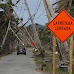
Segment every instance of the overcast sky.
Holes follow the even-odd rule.
[[[44,7],[43,0],[26,0],[30,9],[31,15],[35,15],[34,14],[36,11],[40,3],[40,5],[39,9],[34,19],[34,23],[38,23],[42,25],[46,25],[44,24],[48,22],[48,20],[46,14],[45,8]],[[27,9],[25,5],[25,4],[24,0],[20,0],[20,2],[16,5],[18,6],[14,8],[20,18],[23,18],[23,23],[25,23],[28,19],[29,17]],[[55,3],[57,1],[55,0],[50,0],[51,4]],[[17,0],[13,0],[14,5],[15,4]],[[26,25],[30,25],[32,23],[30,22]]]
[[[48,22],[48,19],[47,20],[46,11],[45,11],[44,4],[43,4],[43,0],[26,0],[30,9],[31,15],[34,15],[35,12],[35,13],[39,5],[40,4],[40,6],[38,11],[34,19],[34,23],[38,23],[42,25],[45,25],[45,23],[47,23]],[[20,0],[20,2],[17,4],[17,8],[14,8],[19,16],[23,18],[23,23],[25,23],[28,19],[29,18],[28,11],[26,9],[25,3],[24,0]],[[51,3],[52,4],[56,2],[56,0],[50,0]],[[13,0],[13,3],[16,3],[16,1],[15,0]],[[27,25],[30,25],[31,24],[31,22],[28,23]],[[41,3],[41,4],[40,3]]]

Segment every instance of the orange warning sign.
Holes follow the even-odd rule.
[[[63,44],[74,32],[74,19],[63,9],[50,23],[48,23],[47,27],[51,32],[52,30],[52,32]]]

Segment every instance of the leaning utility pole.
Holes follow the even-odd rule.
[[[1,50],[3,47],[7,36],[10,26],[10,19],[9,22],[7,30],[3,40],[1,46]]]
[[[62,48],[63,45],[65,49],[64,52],[66,53],[62,55],[63,60],[64,61],[68,61],[69,59],[69,53],[68,55],[69,51],[69,48],[68,41],[65,41],[62,45],[62,42],[60,45],[60,41],[56,38],[57,40],[58,45],[59,43],[59,47],[60,49],[58,50],[63,51]],[[48,9],[52,16],[53,19],[55,17],[55,13],[53,9],[52,5],[49,0],[46,0],[47,5]],[[62,54],[62,52],[60,53]]]
[[[43,0],[43,1],[45,8],[47,15],[49,22],[51,21],[51,17],[47,7],[46,2],[45,0]]]
[[[53,74],[55,74],[55,57],[56,45],[56,38],[53,34]],[[50,14],[47,8],[46,1],[44,0],[43,1],[46,11],[48,18],[49,21],[51,21],[51,19],[50,15],[51,13]]]
[[[43,0],[44,3],[44,2],[47,8],[46,8],[46,10],[49,13],[49,16],[51,14],[52,17],[54,18],[55,17],[55,14],[51,4],[52,5],[49,0]],[[61,49],[60,49],[60,44],[58,39],[56,40],[57,41],[57,46],[59,50],[58,51],[60,55],[60,60],[62,60],[63,57],[62,57]],[[51,37],[52,37],[52,33],[51,33]],[[48,17],[50,17],[47,15]],[[66,45],[66,43],[64,43]],[[52,41],[52,40],[49,40]],[[50,20],[51,20],[51,19]],[[52,38],[51,39],[52,39]],[[52,43],[52,42],[51,43]],[[51,45],[51,44],[50,45]]]
[[[37,47],[31,36],[28,31],[26,27],[24,26],[24,28],[31,41],[33,42],[35,48],[37,48]],[[11,5],[12,9],[18,18],[20,22],[22,25],[23,26],[24,25],[21,20],[14,9],[13,8]]]
[[[55,17],[55,13],[53,9],[52,5],[49,0],[45,0],[46,3],[49,11],[52,17],[54,18]]]
[[[73,54],[72,54],[72,51],[73,51],[73,35],[71,36],[71,38],[70,38],[70,51],[69,51],[69,46],[67,41],[64,43],[58,46],[61,46],[61,45],[64,46],[65,49],[65,53],[64,53],[65,54],[63,58],[63,61],[66,62],[69,60],[69,54],[70,54],[70,74],[72,74],[72,56]],[[51,13],[52,16],[54,18],[55,17],[55,14],[51,4],[52,5],[49,0],[44,0],[46,2],[49,12]],[[58,44],[60,44],[59,40],[56,37],[53,38],[54,41],[53,41],[54,43],[53,43],[53,52],[55,52],[55,46],[54,46],[56,42],[55,42],[55,38],[56,38]],[[53,63],[53,74],[55,74],[55,68],[54,68],[55,67],[55,53],[54,53],[54,55],[53,55],[53,61],[54,63]],[[61,48],[59,49],[60,50]],[[66,48],[65,47],[66,47]],[[69,52],[70,52],[70,53]],[[69,53],[69,54],[68,53]]]
[[[16,22],[15,24],[19,30],[22,34],[23,37],[27,43],[27,44],[31,45],[30,42],[31,44],[31,40],[24,34],[26,33],[22,33],[24,32],[16,25]]]
[[[49,10],[48,12],[48,8],[45,0],[43,0],[43,1],[45,8],[46,12],[49,22],[51,21],[51,16]],[[50,51],[52,48],[52,33],[51,31],[50,42]]]
[[[10,26],[10,29],[12,32],[20,42],[22,45],[23,43],[19,38],[12,28]]]
[[[38,46],[40,50],[41,48],[41,43],[39,39],[39,37],[34,24],[30,11],[29,7],[28,6],[27,1],[25,0],[25,3],[30,17],[33,27],[34,36],[35,42],[37,46],[37,48]]]

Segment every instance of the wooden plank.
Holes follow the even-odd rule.
[[[73,53],[73,34],[70,39],[70,69],[69,67],[70,71],[69,74],[72,74],[72,65]]]
[[[56,36],[53,35],[53,74],[55,74],[55,62],[56,54],[55,56],[56,48]]]

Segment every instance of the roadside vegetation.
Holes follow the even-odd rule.
[[[42,70],[42,71],[46,71],[46,72],[52,73],[53,72],[52,66],[53,67],[53,64],[52,63],[53,63],[53,59],[52,59],[53,58],[52,55],[53,53],[52,52],[53,50],[51,50],[49,47],[50,44],[49,43],[50,42],[50,35],[51,35],[50,31],[46,29],[40,30],[38,31],[40,33],[39,35],[41,36],[39,36],[41,38],[42,41],[42,44],[44,47],[43,49],[45,50],[45,57],[43,58],[41,56],[38,55],[37,56],[35,56],[35,62],[36,62],[36,64],[38,65],[40,70]],[[68,13],[70,14],[72,17],[74,17],[74,1],[73,0],[69,0],[67,1],[67,0],[59,0],[59,2],[54,4],[56,4],[55,12],[58,13],[63,9],[67,10]],[[56,74],[69,74],[68,69],[64,68],[62,69],[62,68],[57,67],[59,63],[60,59],[59,59],[59,55],[58,54],[56,54]],[[74,74],[74,64],[73,64],[73,73],[72,74]],[[58,50],[58,47],[55,48]],[[48,37],[48,38],[45,38]],[[48,39],[46,40],[46,39]],[[46,45],[46,44],[48,44]],[[74,48],[73,49],[74,50]],[[39,31],[40,31],[40,32]],[[48,36],[49,35],[49,36]],[[45,37],[46,36],[46,37]],[[41,38],[42,37],[42,38]],[[44,40],[45,40],[45,41]],[[44,42],[43,42],[44,41]],[[69,44],[69,43],[68,43]],[[62,47],[61,47],[62,48]],[[73,52],[74,52],[74,51]],[[69,64],[68,64],[69,65]]]
[[[10,23],[13,28],[15,25],[14,23],[15,21],[18,22],[18,21],[14,16],[13,14],[12,16],[13,11],[11,9],[10,5],[14,5],[13,4],[11,0],[8,2],[8,0],[5,4],[1,4],[0,2],[0,9],[3,11],[0,11],[0,44],[1,46],[4,38],[5,38],[5,34],[6,34],[9,22],[11,19],[11,23]],[[16,38],[13,33],[9,30],[6,38],[3,44],[3,46],[2,50],[0,45],[0,55],[4,55],[12,53],[14,50],[15,52],[16,44]],[[14,28],[15,32],[16,32],[18,31]],[[9,4],[9,8],[8,6]]]
[[[45,57],[43,58],[38,55],[37,54],[34,58],[34,60],[39,68],[36,69],[39,71],[40,71],[40,70],[44,72],[51,73],[53,72],[53,59],[51,58],[53,58],[52,54],[54,54],[50,51],[52,50],[49,50],[45,49]],[[64,68],[65,69],[62,69],[58,67],[57,66],[59,62],[59,58],[57,54],[56,56],[56,74],[69,74],[68,70]]]

